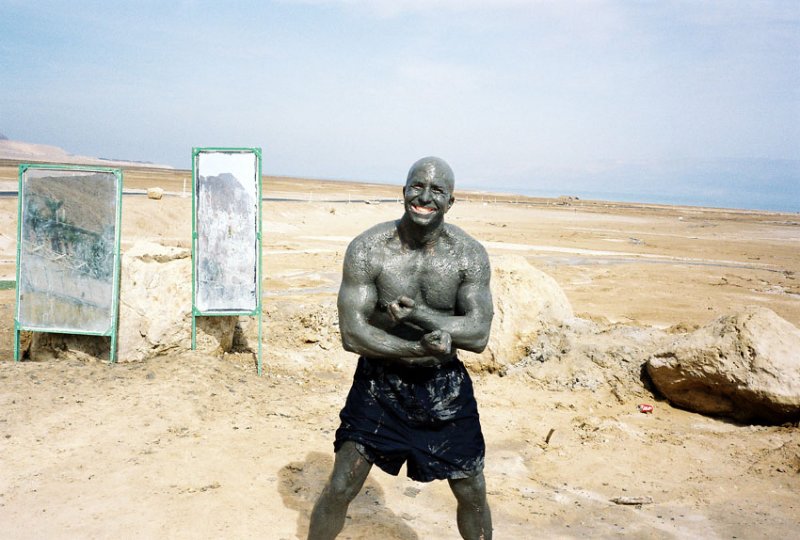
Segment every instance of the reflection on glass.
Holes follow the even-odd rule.
[[[21,222],[19,260],[20,271],[19,282],[18,320],[21,327],[33,329],[99,333],[109,333],[113,322],[113,308],[116,219],[118,196],[117,176],[112,172],[98,172],[74,170],[54,170],[29,168],[23,173],[21,185]]]
[[[220,152],[204,151],[197,154],[196,171],[196,222],[197,242],[195,254],[196,276],[196,307],[200,312],[253,311],[257,306],[256,282],[257,268],[258,171],[256,155],[251,152]]]

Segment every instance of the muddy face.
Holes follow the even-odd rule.
[[[449,210],[454,201],[453,192],[454,183],[452,171],[446,163],[437,158],[424,158],[413,165],[403,191],[405,210],[411,221],[418,225],[424,226],[443,222],[445,213]]]

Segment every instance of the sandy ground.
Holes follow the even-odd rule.
[[[14,290],[0,290],[0,521],[3,538],[304,538],[310,508],[332,465],[332,438],[356,360],[327,338],[317,336],[319,306],[334,303],[344,248],[351,237],[375,223],[400,217],[400,187],[267,178],[264,196],[299,200],[264,202],[265,375],[256,375],[252,353],[212,356],[192,351],[136,363],[68,360],[12,362]],[[546,390],[527,376],[474,375],[487,445],[487,478],[497,538],[790,538],[800,530],[800,432],[797,426],[744,426],[675,409],[646,392],[615,397],[605,388]],[[462,192],[448,218],[485,243],[491,255],[515,252],[559,281],[580,317],[631,325],[692,328],[751,304],[766,306],[794,324],[800,324],[800,215],[521,198]],[[375,471],[352,506],[342,539],[457,539],[454,501],[445,483],[421,484]],[[126,190],[160,186],[172,193],[159,201],[128,194],[123,199],[123,251],[139,238],[190,247],[191,198],[180,196],[187,171],[129,170],[125,177]],[[0,198],[0,280],[14,279],[17,198]],[[652,498],[651,504],[624,506],[610,501],[619,496]],[[15,186],[16,169],[0,166],[0,183]],[[640,414],[635,406],[644,400],[655,405],[654,414]]]

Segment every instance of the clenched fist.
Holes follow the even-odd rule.
[[[443,355],[450,355],[452,348],[452,339],[450,333],[440,330],[436,330],[422,336],[421,343],[426,351],[438,356]]]
[[[395,301],[388,304],[388,312],[394,322],[397,323],[401,322],[411,315],[415,304],[414,300],[406,296],[401,296]]]

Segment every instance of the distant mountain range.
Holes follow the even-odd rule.
[[[60,147],[10,140],[0,133],[0,159],[24,162],[91,165],[139,167],[146,167],[172,169],[170,165],[157,164],[146,162],[117,159],[113,159],[76,155],[70,153]]]

